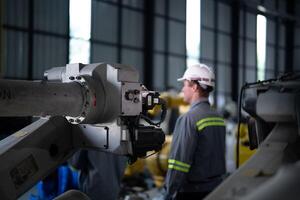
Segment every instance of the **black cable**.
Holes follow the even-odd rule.
[[[151,125],[157,126],[161,126],[159,125],[164,121],[166,116],[167,110],[166,102],[162,99],[161,98],[159,103],[161,106],[162,114],[161,112],[160,120],[157,122],[155,122],[148,117],[148,116],[141,114],[140,117],[142,118]]]
[[[157,153],[157,151],[154,151],[154,152],[150,154],[143,157],[145,159]]]

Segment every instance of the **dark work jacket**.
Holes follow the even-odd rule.
[[[106,200],[113,200],[117,199],[120,191],[121,180],[123,176],[125,169],[127,165],[127,157],[123,156],[102,152],[90,150],[81,150],[76,153],[73,156],[69,161],[69,162],[75,169],[79,170],[79,189],[83,192],[88,195],[91,200],[105,199]]]
[[[190,110],[185,114],[178,118],[173,135],[171,150],[168,162],[168,170],[165,184],[167,192],[166,199],[171,199],[175,196],[177,192],[207,192],[212,191],[222,180],[222,176],[226,173],[225,162],[225,125],[224,121],[217,112],[212,109],[207,99],[200,99],[200,100],[192,104]]]

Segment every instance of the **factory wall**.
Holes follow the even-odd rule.
[[[68,31],[69,27],[68,20],[68,8],[69,0],[55,0],[51,1],[45,0],[27,0],[21,1],[13,0],[3,1],[3,13],[4,13],[2,26],[3,44],[3,52],[4,56],[3,65],[3,73],[6,78],[35,79],[41,79],[45,69],[55,66],[61,66],[66,64],[68,60],[68,43],[69,35]]]
[[[299,71],[300,67],[299,53],[300,49],[299,34],[300,30],[299,15],[300,6],[298,1],[270,0],[261,1],[257,0],[242,1],[228,0],[201,0],[201,27],[200,54],[199,61],[208,64],[215,69],[217,80],[216,89],[214,93],[214,102],[219,107],[232,100],[237,101],[240,88],[246,82],[252,82],[257,80],[257,55],[256,20],[257,14],[264,14],[267,19],[266,64],[265,78],[273,78],[289,71]],[[91,0],[91,35],[88,41],[90,45],[90,62],[110,62],[131,65],[139,70],[141,80],[149,89],[162,90],[173,88],[180,91],[181,85],[176,80],[181,76],[185,69],[186,63],[186,4],[186,0]],[[69,61],[70,49],[69,45],[70,39],[77,39],[70,35],[69,20],[69,0],[2,0],[1,5],[1,62],[0,73],[2,77],[24,79],[41,79],[45,70],[52,67],[66,65]],[[267,12],[262,12],[257,9],[258,5],[263,5]],[[293,39],[290,39],[292,29]],[[294,4],[294,11],[290,11]]]

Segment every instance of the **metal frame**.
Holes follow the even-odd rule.
[[[117,37],[117,59],[119,63],[121,62],[121,58],[122,54],[121,49],[122,51],[122,34],[121,36],[122,28],[122,4],[121,0],[118,0],[117,9],[118,9],[117,18],[118,20],[117,25],[118,23],[117,30],[118,30]]]
[[[275,56],[274,64],[275,66],[274,65],[275,74],[273,74],[277,77],[279,73],[279,46],[280,30],[280,25],[279,27],[280,22],[280,18],[278,16],[274,18],[276,19],[275,26],[275,53],[274,57]],[[276,0],[275,4],[276,8],[277,13],[279,9],[279,2],[280,1]]]
[[[218,13],[218,1],[215,0],[214,3],[214,59],[215,57],[214,62],[215,75],[215,79],[218,83]],[[216,107],[218,106],[218,102],[217,99],[219,91],[218,90],[218,84],[215,85],[214,103]]]
[[[29,80],[32,80],[33,76],[33,67],[34,51],[33,46],[34,48],[34,35],[33,31],[34,27],[34,2],[33,0],[29,0],[28,12],[29,16],[28,29],[28,69],[27,76]]]
[[[150,60],[153,60],[153,51],[150,45],[152,35],[153,30],[154,29],[150,30],[149,24],[145,24],[147,19],[147,23],[151,23],[151,13],[154,18],[152,11],[147,15],[148,10],[147,6],[152,6],[149,4],[153,4],[152,1],[149,2],[145,0],[144,8],[138,8],[122,4],[122,0],[118,0],[117,2],[111,2],[103,0],[92,0],[94,1],[116,6],[117,10],[117,42],[109,42],[97,39],[92,38],[90,39],[91,45],[97,44],[104,45],[116,48],[117,52],[117,62],[120,63],[122,62],[122,50],[127,49],[142,52],[144,56],[143,62],[144,64],[143,68],[144,70],[144,76],[146,85],[152,87],[152,71],[149,70],[153,67]],[[128,45],[122,44],[122,25],[123,17],[122,19],[123,9],[133,11],[142,14],[144,17],[144,42],[143,47],[139,47]],[[91,51],[91,60],[93,59],[93,55]]]
[[[242,83],[245,82],[246,78],[246,41],[245,36],[247,31],[246,20],[247,18],[245,6],[243,4],[243,32],[242,36],[243,40],[243,54],[242,58],[243,58],[242,62],[243,72]]]
[[[144,6],[145,15],[144,16],[144,83],[151,91],[153,88],[153,71],[152,67],[154,62],[153,63],[154,58],[153,54],[154,44],[154,15],[155,1],[150,0],[146,0]]]
[[[231,73],[232,77],[237,76],[238,76],[238,67],[237,65],[236,71],[233,70],[235,69],[231,66],[234,65],[233,57],[236,56],[237,62],[238,65],[238,57],[235,53],[239,53],[238,52],[238,49],[234,49],[234,46],[238,45],[238,41],[235,41],[231,40],[231,62],[227,62],[221,61],[219,60],[218,55],[219,41],[218,36],[223,35],[230,36],[232,40],[234,31],[232,26],[230,32],[219,30],[218,26],[219,24],[218,15],[219,17],[219,12],[218,3],[222,3],[231,7],[231,15],[233,15],[234,10],[231,6],[236,4],[237,2],[233,2],[222,0],[214,0],[214,5],[213,9],[214,11],[214,15],[213,28],[207,26],[201,23],[201,29],[206,30],[212,32],[214,39],[214,50],[213,55],[214,59],[210,59],[206,58],[201,55],[200,56],[200,60],[204,62],[212,62],[215,70],[216,80],[218,83],[218,72],[220,68],[219,64],[227,66],[225,67],[231,67],[232,72]],[[214,98],[214,104],[217,108],[218,104],[217,98],[221,94],[232,98],[238,93],[234,94],[233,88],[230,89],[233,91],[219,91],[218,84],[216,84]],[[232,83],[232,87],[233,87],[239,84],[236,84]],[[234,20],[231,16],[231,21]],[[239,39],[237,36],[237,40]],[[237,79],[238,80],[233,80],[235,81],[239,80]],[[233,51],[235,52],[234,54]]]
[[[5,24],[3,23],[1,27],[1,31],[3,30],[2,29],[15,31],[17,32],[21,32],[28,33],[28,60],[27,64],[28,66],[27,75],[27,79],[32,80],[33,78],[33,69],[34,49],[34,36],[36,35],[51,36],[51,37],[67,39],[67,50],[66,63],[68,63],[69,59],[69,54],[68,56],[69,48],[69,41],[71,37],[69,35],[69,26],[66,34],[56,33],[54,32],[41,30],[34,28],[34,17],[35,19],[34,12],[34,0],[29,0],[28,3],[28,27],[26,27],[26,28],[13,25]],[[68,16],[68,20],[69,22],[69,18]]]
[[[239,30],[240,20],[239,22],[240,16],[240,2],[238,1],[232,5],[231,12],[231,21],[232,35],[231,50],[231,54],[232,70],[231,77],[235,77],[237,78],[232,78],[231,91],[231,97],[233,101],[237,102],[238,100],[238,95],[239,87],[238,89],[239,77]]]
[[[68,24],[67,29],[67,35],[69,35],[65,38],[69,39],[65,42],[67,43],[66,45],[67,49],[66,58],[67,63],[71,62],[70,61],[69,55],[70,53],[70,44],[69,46],[70,40],[70,27]],[[69,25],[70,23],[70,15],[68,15],[67,22]],[[70,0],[66,0],[68,1],[68,5],[70,5]]]
[[[164,59],[164,68],[162,69],[164,72],[164,87],[163,89],[165,90],[170,88],[169,81],[169,74],[170,68],[173,67],[169,65],[169,60],[170,56],[178,58],[183,58],[185,61],[187,57],[186,52],[186,48],[182,54],[170,52],[169,45],[170,22],[175,22],[179,24],[183,24],[186,25],[186,20],[177,19],[170,16],[170,7],[171,1],[169,0],[165,0],[165,8],[164,13],[166,14],[161,14],[154,11],[154,17],[162,18],[164,21],[164,25],[165,29],[164,34],[164,50],[162,51],[157,50],[153,49],[153,53],[163,55]],[[155,77],[152,77],[152,84],[155,79]],[[154,27],[154,31],[153,34],[155,32],[155,28]]]
[[[286,20],[286,25],[285,44],[286,42],[285,51],[285,72],[291,72],[293,71],[294,61],[294,39],[295,21],[293,20],[288,20],[287,22]],[[295,14],[295,0],[288,0],[290,1],[286,1],[286,5],[287,13],[292,15],[293,17]]]
[[[164,73],[165,89],[169,88],[168,87],[169,80],[168,76],[169,70],[169,42],[168,38],[169,32],[169,22],[165,16],[169,16],[169,0],[165,0],[165,12],[164,21],[165,25],[164,40],[165,41],[164,44],[165,49],[164,58],[164,64],[165,68],[164,69]]]

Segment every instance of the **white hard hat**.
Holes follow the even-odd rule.
[[[190,81],[198,81],[200,85],[209,86],[214,88],[215,86],[215,75],[212,69],[206,65],[204,64],[198,63],[200,64],[195,64],[187,68],[182,78],[176,79],[179,81],[189,80]]]

